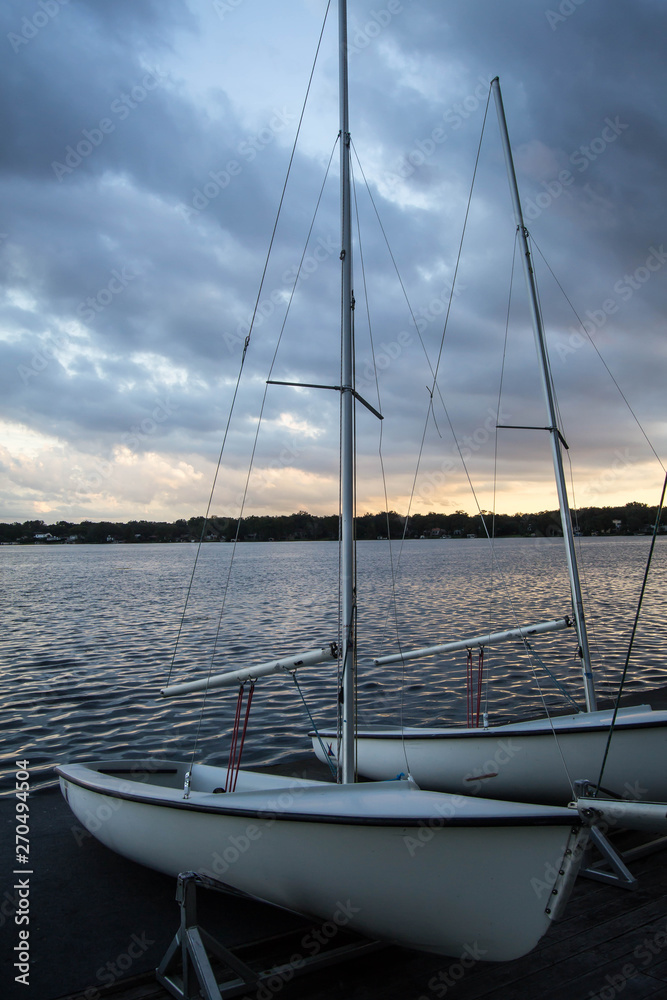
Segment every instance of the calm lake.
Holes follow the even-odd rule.
[[[210,692],[203,713],[199,694],[166,700],[159,693],[170,673],[173,681],[200,677],[313,648],[337,639],[337,542],[242,543],[218,544],[202,546],[186,614],[182,615],[196,553],[195,545],[1,546],[0,553],[3,627],[1,652],[3,761],[0,779],[6,791],[16,758],[30,759],[34,789],[53,779],[52,767],[59,762],[114,756],[190,756],[197,738],[197,760],[224,763],[229,750],[227,736],[235,712],[236,688]],[[560,617],[570,612],[562,539],[503,539],[492,546],[482,539],[360,543],[358,547],[359,717],[363,723],[431,724],[466,721],[466,652],[375,668],[372,656],[416,647]],[[578,542],[599,696],[613,694],[623,667],[650,544],[649,537],[580,538]],[[490,647],[484,655],[489,688],[482,698],[492,723],[568,706],[544,665],[582,706],[580,673],[572,629],[534,638],[535,661],[516,642]],[[295,757],[310,749],[308,716],[292,679],[268,677],[257,682],[243,763],[271,763]],[[667,538],[657,542],[625,691],[647,691],[667,684]],[[303,694],[318,725],[335,722],[336,665],[305,668],[299,676]]]

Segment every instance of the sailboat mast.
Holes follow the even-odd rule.
[[[352,257],[350,175],[350,144],[348,98],[347,35],[347,0],[339,0],[339,73],[340,129],[341,239],[341,261],[342,283],[341,306],[341,579],[341,613],[342,617],[341,652],[342,673],[341,688],[341,741],[339,750],[340,780],[344,783],[352,783],[355,779],[355,731],[356,631],[355,579],[354,498],[354,396]]]
[[[542,387],[547,409],[554,467],[564,537],[574,616],[581,652],[584,687],[587,711],[595,711],[596,701],[580,581],[577,564],[573,530],[562,459],[561,442],[545,337],[538,303],[537,292],[528,239],[528,233],[524,222],[499,81],[496,76],[491,85],[495,100],[516,223],[521,240],[523,265],[529,297],[529,302],[538,356]]]

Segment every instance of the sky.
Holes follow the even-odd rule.
[[[272,236],[326,8],[326,0],[10,0],[0,8],[0,112],[3,141],[0,147],[0,521],[173,520],[206,511],[219,515],[336,512],[338,504],[338,392],[266,384],[267,379],[338,385],[340,303],[336,9],[327,20],[277,225]],[[666,192],[667,188],[666,7],[657,0],[465,0],[349,0],[350,126],[353,144],[356,388],[385,418],[357,407],[357,510],[534,512],[557,507],[547,430],[496,429],[496,423],[542,428],[547,424],[495,108],[487,103],[490,79],[500,78],[556,388],[573,507],[658,502],[667,454]]]

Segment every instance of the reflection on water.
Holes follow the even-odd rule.
[[[189,679],[312,648],[336,639],[338,547],[334,542],[240,544],[230,570],[232,545],[204,545],[186,616],[180,622],[194,557],[194,545],[144,545],[0,547],[3,616],[1,725],[4,736],[3,787],[15,759],[27,757],[35,768],[35,785],[52,778],[51,767],[58,762],[140,754],[190,755],[201,718],[197,759],[226,761],[228,730],[234,714],[236,691],[212,691],[202,714],[198,694],[167,701],[158,694],[167,679]],[[510,539],[497,542],[494,552],[484,540],[426,540],[403,543],[367,542],[359,544],[358,625],[360,647],[359,718],[362,723],[432,724],[466,721],[466,652],[375,668],[372,656],[562,616],[570,612],[562,540]],[[611,694],[622,670],[649,546],[648,537],[578,540],[599,694]],[[514,642],[488,649],[484,658],[490,681],[483,703],[494,722],[528,715],[567,705],[538,663],[542,660],[581,705],[581,684],[573,632],[569,630],[535,638],[535,663]],[[287,759],[310,748],[308,718],[291,680],[274,676],[258,682],[243,762],[257,764]],[[665,648],[667,541],[659,539],[626,689],[648,690],[667,683]],[[316,722],[328,725],[335,719],[335,667],[324,665],[302,671],[300,682]]]

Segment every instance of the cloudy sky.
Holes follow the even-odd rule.
[[[0,251],[0,520],[185,518],[205,511],[220,446],[227,437],[212,511],[237,514],[267,378],[335,384],[339,377],[338,151],[326,176],[338,129],[336,17],[327,23],[268,269],[259,285],[327,2],[320,0],[9,0],[0,11],[2,121]],[[384,509],[383,467],[390,509],[412,510],[533,511],[555,507],[547,433],[510,430],[494,431],[500,398],[500,424],[545,425],[520,260],[513,265],[515,230],[493,105],[489,110],[432,407],[432,368],[438,358],[491,78],[500,77],[527,223],[536,248],[536,267],[576,506],[658,501],[667,449],[666,324],[667,10],[658,0],[465,0],[350,0],[350,98],[360,253],[355,258],[357,377],[361,393],[386,415],[382,424],[364,408],[358,410],[359,512]],[[332,513],[337,509],[337,395],[332,391],[268,387],[245,511]],[[254,303],[259,306],[232,417],[227,423]]]

